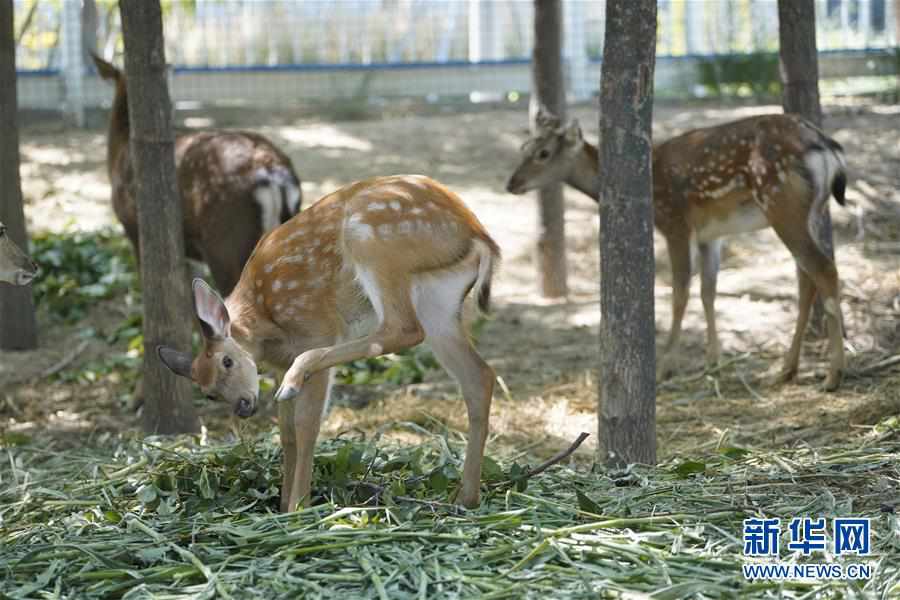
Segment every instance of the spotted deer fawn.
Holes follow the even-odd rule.
[[[654,146],[652,155],[653,195],[655,226],[666,240],[673,278],[672,324],[662,360],[661,375],[666,373],[676,350],[689,293],[692,240],[698,246],[701,268],[701,293],[707,325],[706,361],[718,362],[720,351],[714,307],[722,237],[772,227],[795,259],[799,290],[798,315],[794,336],[778,381],[789,381],[796,375],[802,340],[815,294],[822,294],[826,311],[830,361],[825,387],[829,392],[839,388],[845,363],[843,346],[838,274],[834,262],[817,244],[814,233],[817,221],[831,195],[843,206],[846,181],[843,147],[808,122],[793,115],[764,115],[688,132]],[[577,122],[563,126],[559,119],[542,108],[537,117],[537,134],[523,145],[521,161],[507,182],[507,190],[517,195],[562,180],[599,202],[598,148],[585,141]]]
[[[289,158],[263,136],[244,131],[177,132],[175,144],[178,189],[183,203],[186,254],[189,258],[207,263],[216,285],[227,294],[237,282],[244,264],[261,236],[286,221],[299,211],[301,200],[300,182]],[[107,168],[112,190],[112,204],[115,212],[139,259],[139,247],[135,181],[129,146],[130,133],[125,76],[118,68],[94,55],[94,61],[101,76],[116,85],[108,132]]]
[[[200,279],[193,282],[194,306],[204,338],[202,351],[193,359],[189,354],[162,346],[157,349],[160,359],[176,374],[193,379],[205,394],[233,403],[236,415],[246,417],[254,414],[258,399],[257,361],[264,361],[287,371],[276,394],[284,456],[281,508],[285,512],[310,499],[314,445],[330,392],[330,371],[335,365],[407,349],[427,340],[439,362],[459,382],[467,407],[470,429],[458,502],[470,508],[478,504],[482,458],[487,434],[494,373],[469,342],[461,321],[462,301],[474,287],[482,312],[488,309],[492,273],[500,251],[479,221],[455,194],[425,176],[392,176],[363,180],[335,191],[264,237],[257,245],[233,291],[224,301]]]
[[[37,265],[9,238],[5,225],[0,221],[0,282],[21,286],[29,284],[37,274]]]

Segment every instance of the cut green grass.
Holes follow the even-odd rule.
[[[459,481],[463,440],[460,434],[433,435],[418,446],[396,446],[377,437],[323,441],[316,450],[316,505],[290,514],[277,514],[281,452],[274,434],[228,443],[200,443],[197,439],[120,441],[113,446],[67,450],[34,439],[6,439],[0,489],[0,594],[6,597],[129,598],[367,597],[376,598],[571,598],[653,594],[652,598],[892,598],[900,594],[900,527],[896,514],[900,471],[900,443],[896,430],[887,429],[854,446],[762,452],[732,448],[688,461],[612,472],[555,466],[523,483],[517,480],[526,465],[489,460],[485,470],[482,507],[466,512],[448,503]],[[874,565],[874,578],[864,582],[747,582],[742,575],[742,520],[757,517],[871,517],[873,556],[854,560]],[[823,556],[805,559],[782,552],[782,562],[825,561]]]

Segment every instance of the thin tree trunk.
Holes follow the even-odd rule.
[[[651,133],[656,31],[656,0],[608,0],[601,86],[600,135],[600,172],[604,173],[600,190],[600,257],[601,303],[599,401],[600,460],[618,466],[635,462],[656,463],[655,402],[655,354],[653,208],[652,200]]]
[[[0,0],[0,219],[6,226],[11,239],[22,249],[27,249],[27,241],[19,167],[19,148],[15,59],[15,41],[13,23],[14,9],[12,0]],[[0,350],[21,350],[37,348],[37,332],[31,286],[19,287],[3,285],[0,291]]]
[[[542,104],[560,118],[561,123],[565,123],[565,86],[562,69],[562,13],[560,0],[534,0],[533,87],[531,118],[531,128],[535,130],[536,103]],[[555,183],[539,190],[539,228],[536,253],[541,294],[546,298],[562,297],[567,294],[567,270],[565,248],[565,221],[562,183]]]
[[[183,244],[183,218],[181,200],[177,192],[171,107],[167,84],[160,3],[155,0],[121,0],[120,5],[125,51],[125,67],[131,129],[130,143],[138,189],[137,198],[144,313],[144,430],[149,433],[198,432],[199,425],[192,402],[190,384],[186,379],[172,376],[162,365],[155,352],[157,345],[165,343],[178,348],[190,348],[192,319]]]
[[[99,15],[95,0],[83,0],[81,16],[82,24],[82,41],[83,63],[86,65],[93,65],[92,54],[97,54]]]
[[[782,100],[784,112],[799,114],[820,128],[822,124],[822,114],[818,86],[818,64],[817,59],[815,5],[814,0],[778,0],[781,79],[783,87]],[[817,240],[821,248],[834,260],[834,248],[832,227],[829,206],[827,202],[816,227]],[[824,336],[824,306],[821,298],[817,295],[810,321],[811,329],[818,337]]]

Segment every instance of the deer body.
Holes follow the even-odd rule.
[[[161,359],[176,373],[192,378],[206,393],[235,403],[235,413],[247,417],[255,411],[258,385],[255,364],[261,360],[288,370],[276,395],[284,454],[283,510],[293,510],[300,501],[309,501],[313,450],[329,392],[331,367],[345,362],[395,352],[427,341],[441,364],[459,381],[468,410],[470,430],[459,501],[466,506],[478,505],[481,463],[486,438],[494,374],[470,344],[461,322],[461,305],[468,292],[475,287],[481,308],[487,309],[491,273],[500,251],[476,218],[452,192],[424,176],[395,176],[364,180],[337,190],[266,236],[256,247],[232,293],[223,301],[202,282],[195,282],[195,308],[204,333],[204,351],[192,361],[190,356],[164,347],[159,350]]]
[[[226,293],[236,284],[244,264],[261,236],[299,212],[301,200],[300,182],[288,157],[262,135],[241,131],[178,132],[175,142],[175,155],[178,189],[183,202],[186,255],[192,259],[205,262],[218,286]],[[139,257],[139,245],[135,181],[129,146],[130,133],[125,76],[111,64],[93,57],[101,76],[114,82],[116,90],[111,111],[107,152],[107,168],[112,190],[113,209]]]
[[[6,227],[0,221],[0,282],[7,283],[12,285],[23,286],[31,282],[37,273],[37,266],[8,236]]]
[[[660,370],[665,373],[677,347],[688,297],[691,272],[691,244],[696,243],[700,259],[701,292],[707,324],[707,362],[717,362],[720,354],[714,307],[722,237],[772,227],[792,254],[797,265],[799,305],[795,334],[779,379],[788,381],[796,374],[802,339],[815,293],[823,295],[829,335],[830,364],[825,386],[829,391],[838,388],[844,367],[838,276],[834,262],[819,247],[813,234],[819,214],[832,194],[843,205],[846,179],[842,146],[802,119],[792,115],[764,115],[688,132],[654,146],[652,165],[655,226],[665,239],[672,267],[673,287],[673,319]],[[562,128],[558,119],[544,112],[540,117],[538,135],[523,146],[523,158],[506,186],[511,193],[521,193],[554,181],[566,181],[599,202],[599,168],[597,148],[584,141],[576,122]]]

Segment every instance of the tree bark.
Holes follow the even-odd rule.
[[[164,343],[183,350],[191,347],[192,319],[183,244],[183,217],[181,200],[177,192],[171,105],[167,85],[160,3],[156,0],[121,0],[120,7],[125,48],[125,68],[131,130],[130,147],[137,183],[137,198],[144,314],[143,322],[144,334],[144,428],[146,432],[167,434],[199,431],[199,425],[193,405],[190,383],[185,379],[172,376],[157,358],[155,347]]]
[[[820,128],[822,124],[822,114],[818,86],[818,71],[816,37],[815,0],[778,0],[780,64],[781,79],[783,88],[782,101],[784,113],[797,113]],[[816,228],[817,240],[821,248],[834,260],[834,245],[829,203],[826,203]],[[821,298],[817,295],[810,321],[811,329],[817,336],[824,336],[824,307]]]
[[[15,59],[14,9],[12,0],[0,0],[0,219],[6,226],[11,239],[24,250],[28,248],[19,167],[19,147]],[[3,284],[0,288],[0,350],[24,350],[37,348],[37,331],[31,286],[17,287]]]
[[[542,104],[565,123],[565,87],[562,68],[562,13],[560,0],[534,0],[533,86],[532,105],[530,112],[531,129],[535,131],[536,104]],[[562,183],[556,183],[538,190],[539,228],[536,252],[541,295],[548,298],[563,297],[567,294],[567,271],[565,247],[565,221]]]
[[[599,429],[601,460],[614,467],[635,462],[656,463],[655,402],[655,345],[652,174],[652,116],[657,10],[655,0],[608,0],[601,86],[599,171],[604,174],[600,189],[600,257],[601,305],[599,392]]]

